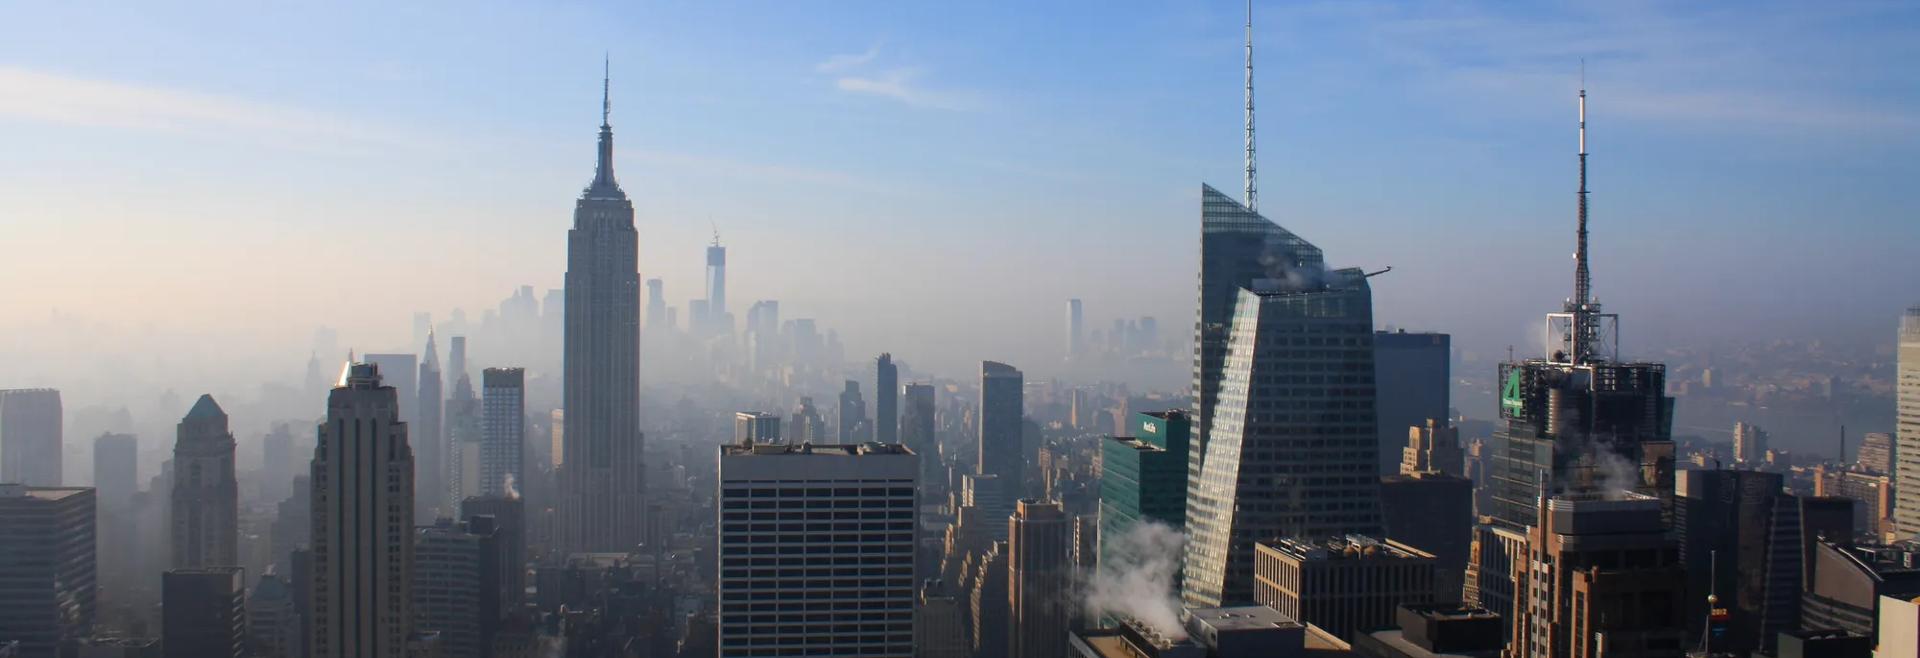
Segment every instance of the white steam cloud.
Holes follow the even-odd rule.
[[[1160,633],[1174,639],[1184,639],[1187,635],[1180,622],[1181,603],[1174,591],[1174,578],[1179,569],[1186,538],[1180,530],[1160,522],[1141,520],[1118,536],[1109,539],[1096,571],[1086,584],[1084,606],[1088,619],[1110,616],[1135,620]]]
[[[520,499],[520,493],[517,488],[516,479],[512,473],[507,473],[503,475],[503,488],[505,495],[508,499]]]

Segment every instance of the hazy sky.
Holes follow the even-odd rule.
[[[572,202],[591,175],[603,53],[611,53],[618,176],[637,207],[643,275],[663,277],[675,306],[699,295],[702,248],[716,225],[730,251],[730,296],[738,317],[753,299],[780,298],[786,317],[816,316],[841,330],[852,354],[885,350],[928,367],[1058,358],[1065,298],[1083,297],[1093,327],[1117,315],[1153,315],[1179,333],[1193,317],[1199,183],[1240,188],[1241,5],[1183,2],[224,3],[187,8],[150,3],[15,3],[0,10],[0,354],[40,378],[78,350],[190,349],[301,366],[313,326],[339,326],[343,344],[388,348],[409,335],[411,310],[488,309],[518,284],[559,287]],[[1262,211],[1326,249],[1331,265],[1395,269],[1374,281],[1378,321],[1454,332],[1467,350],[1531,344],[1536,318],[1568,294],[1574,201],[1574,101],[1582,57],[1590,90],[1595,289],[1624,319],[1628,352],[1728,335],[1891,339],[1900,307],[1920,299],[1920,225],[1913,207],[1920,129],[1920,6],[1911,2],[1261,3],[1256,10]],[[101,327],[84,335],[47,329],[54,310]]]

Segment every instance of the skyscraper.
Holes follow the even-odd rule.
[[[162,645],[166,658],[239,658],[246,655],[245,572],[238,566],[214,566],[210,567],[176,569],[165,572],[162,579],[163,602]]]
[[[1101,555],[1105,558],[1110,548],[1134,524],[1144,519],[1166,524],[1176,529],[1184,529],[1187,486],[1187,450],[1191,437],[1191,422],[1185,410],[1137,413],[1133,420],[1133,436],[1107,437],[1102,446],[1099,511]]]
[[[918,457],[900,445],[780,444],[724,445],[719,448],[718,641],[720,658],[805,654],[907,658],[914,655],[915,562]],[[834,535],[806,530],[826,518],[836,522]],[[827,623],[787,623],[819,619]]]
[[[481,452],[479,466],[479,496],[507,496],[523,482],[526,426],[524,372],[522,368],[488,368],[483,371],[482,405],[483,409]]]
[[[576,203],[573,225],[568,233],[563,370],[563,407],[566,413],[565,453],[560,474],[562,526],[558,543],[562,552],[625,551],[640,542],[644,472],[638,414],[639,390],[639,286],[633,205],[615,179],[607,81],[603,80],[603,112],[595,177]]]
[[[1018,497],[1023,487],[1025,463],[1022,444],[1024,404],[1024,377],[1022,371],[1003,363],[984,360],[981,364],[978,433],[978,454],[975,467],[977,473],[997,476],[1000,486],[1005,487],[1004,495],[1010,500]]]
[[[866,405],[859,389],[859,382],[852,380],[847,380],[839,397],[838,434],[840,443],[847,444],[862,442],[871,436],[867,431]]]
[[[444,424],[447,441],[446,466],[446,492],[426,492],[427,495],[444,495],[450,500],[459,500],[468,496],[477,495],[481,481],[479,466],[483,442],[483,415],[482,404],[466,367],[465,348],[465,336],[452,336],[448,363],[451,388],[444,409]]]
[[[137,474],[137,438],[129,434],[106,433],[94,439],[94,472],[93,480],[97,495],[97,503],[101,510],[115,509],[124,510],[131,504],[133,495],[139,490]]]
[[[429,329],[424,347],[424,353],[418,369],[416,412],[416,420],[410,424],[410,441],[416,448],[419,462],[417,476],[416,516],[428,518],[427,514],[451,513],[453,500],[449,494],[445,476],[447,447],[443,421],[444,403],[442,376],[434,332]]]
[[[1681,656],[1686,636],[1682,616],[1686,574],[1662,517],[1662,501],[1641,494],[1588,491],[1571,492],[1550,498],[1529,531],[1528,559],[1523,587],[1516,589],[1514,636],[1509,641],[1506,655],[1518,658],[1594,658],[1619,655]]]
[[[1896,496],[1894,516],[1897,535],[1904,540],[1920,535],[1920,304],[1907,309],[1900,326],[1897,371],[1897,408],[1894,491]]]
[[[15,483],[33,486],[56,487],[62,483],[63,439],[63,416],[60,392],[53,389],[0,390],[0,483]]]
[[[174,474],[171,494],[172,546],[173,565],[175,569],[239,566],[238,535],[238,489],[234,463],[235,439],[228,430],[229,418],[210,395],[201,395],[178,425],[173,455]],[[244,578],[239,586],[244,590]]]
[[[418,368],[420,359],[418,355],[407,353],[390,353],[388,354],[365,354],[361,357],[365,362],[377,366],[383,377],[384,382],[395,389],[399,399],[400,422],[412,423],[416,419],[418,394]]]
[[[399,396],[394,387],[383,385],[379,368],[371,363],[349,363],[329,397],[325,422],[319,427],[311,468],[311,650],[315,656],[349,658],[403,657],[413,619],[409,596],[414,553],[413,532],[414,462],[405,424],[399,420]]]
[[[0,482],[0,548],[0,604],[0,638],[19,641],[19,658],[56,658],[61,641],[84,637],[94,620],[96,604],[95,491],[90,488],[39,487]]]
[[[1673,512],[1673,526],[1687,578],[1686,611],[1684,615],[1689,637],[1700,637],[1711,613],[1707,595],[1718,594],[1719,600],[1710,607],[1722,610],[1721,618],[1714,620],[1710,648],[1715,651],[1771,651],[1779,632],[1799,624],[1804,553],[1800,498],[1782,493],[1783,478],[1780,474],[1740,470],[1687,470],[1678,474]]]
[[[900,425],[900,441],[922,457],[923,467],[937,464],[940,453],[936,436],[936,421],[935,390],[931,384],[919,383],[908,383],[903,388],[903,407]]]
[[[646,328],[651,331],[658,331],[672,328],[668,315],[668,310],[664,295],[664,281],[659,278],[649,278],[646,282],[648,304],[645,318]]]
[[[1085,340],[1083,307],[1081,298],[1068,299],[1066,314],[1067,333],[1066,348],[1066,356],[1068,360],[1074,360],[1081,357],[1084,349]]]
[[[1067,646],[1066,630],[1070,625],[1074,600],[1064,594],[1070,583],[1071,522],[1058,502],[1043,503],[1029,499],[1019,501],[1012,516],[1007,521],[1009,528],[1008,586],[1010,619],[1010,657],[1015,658],[1065,658]]]
[[[1441,333],[1410,333],[1401,331],[1377,331],[1374,336],[1380,471],[1382,475],[1398,473],[1402,449],[1406,447],[1409,428],[1424,427],[1430,419],[1446,424],[1450,415],[1450,335]],[[1457,468],[1450,473],[1460,474]]]
[[[525,504],[522,498],[516,497],[473,497],[465,499],[461,506],[462,519],[471,527],[479,516],[492,517],[491,527],[499,546],[499,562],[500,611],[504,614],[519,610],[524,601],[527,546],[526,535]]]
[[[706,317],[703,322],[706,331],[714,333],[730,333],[732,327],[727,308],[725,271],[726,267],[726,248],[721,245],[717,230],[712,243],[706,248]]]
[[[1184,566],[1183,596],[1190,607],[1219,607],[1252,602],[1255,542],[1264,538],[1308,538],[1380,533],[1373,385],[1371,295],[1365,277],[1358,269],[1342,269],[1292,281],[1263,279],[1240,291],[1207,450],[1197,479],[1189,481],[1187,520],[1191,536]],[[1291,409],[1312,410],[1308,413],[1274,412]]]
[[[415,615],[415,626],[418,631],[438,632],[447,656],[486,656],[488,647],[481,640],[499,621],[500,596],[497,540],[488,516],[478,523],[455,522],[447,518],[438,519],[434,525],[419,528],[414,532],[415,570],[411,577],[410,603]]]
[[[1671,496],[1671,432],[1673,399],[1665,395],[1663,363],[1621,361],[1618,357],[1618,315],[1605,313],[1592,293],[1588,256],[1585,121],[1585,90],[1580,91],[1579,177],[1574,289],[1562,312],[1548,314],[1545,340],[1551,352],[1543,357],[1503,363],[1500,367],[1500,416],[1488,448],[1488,486],[1492,491],[1492,517],[1516,527],[1535,524],[1542,489],[1549,495],[1569,489],[1605,486],[1661,496]]]
[[[1760,465],[1765,462],[1768,449],[1768,433],[1759,426],[1744,422],[1736,422],[1733,432],[1733,446],[1734,461],[1739,464]]]
[[[884,443],[897,443],[899,439],[898,399],[900,392],[898,381],[898,368],[893,362],[890,353],[883,353],[876,359],[875,422],[874,440]]]
[[[741,411],[735,413],[734,440],[735,444],[744,444],[778,442],[781,437],[779,416],[770,413]]]

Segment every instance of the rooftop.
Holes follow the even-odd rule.
[[[722,446],[723,456],[819,455],[826,456],[901,455],[915,454],[903,444],[886,444],[875,442],[856,444],[816,444],[805,442],[797,444],[777,442],[775,443],[757,443],[750,445],[733,444]]]
[[[1194,608],[1187,611],[1190,619],[1196,623],[1202,623],[1224,631],[1263,629],[1272,628],[1299,628],[1301,624],[1270,607],[1262,605],[1216,608]]]
[[[0,498],[16,498],[27,497],[41,500],[56,501],[86,492],[92,492],[92,487],[38,487],[12,483],[0,484]]]
[[[1384,541],[1366,535],[1346,535],[1339,537],[1317,538],[1292,538],[1263,542],[1259,545],[1296,559],[1305,560],[1340,560],[1352,558],[1379,559],[1433,559],[1432,555],[1390,540]]]

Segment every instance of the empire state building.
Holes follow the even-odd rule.
[[[639,283],[633,206],[614,178],[610,104],[603,79],[603,122],[599,130],[598,161],[594,178],[576,202],[572,226],[568,233],[568,264],[565,279],[563,391],[565,418],[560,510],[560,548],[567,552],[627,552],[640,542],[643,485],[642,438],[638,423],[639,321]]]

